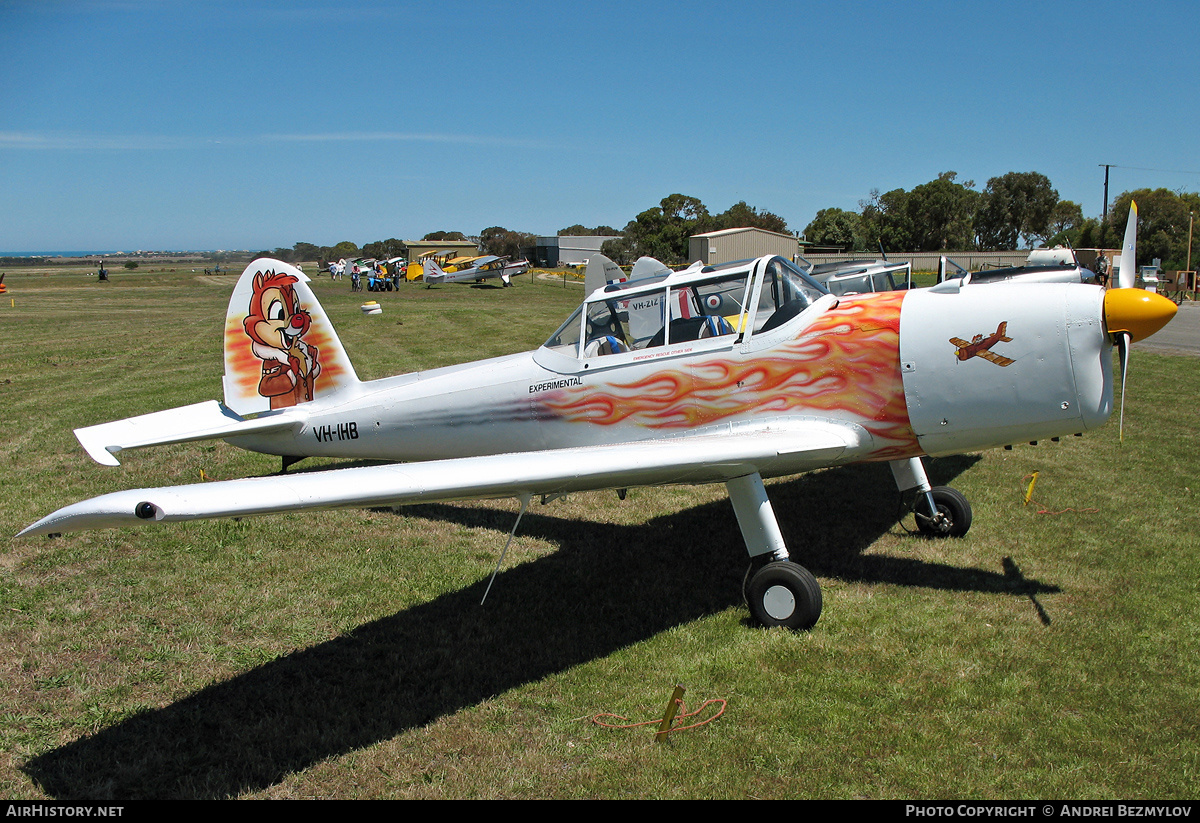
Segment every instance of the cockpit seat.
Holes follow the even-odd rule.
[[[763,326],[760,331],[765,332],[777,328],[795,317],[808,307],[808,302],[802,299],[797,298],[789,301],[772,314]]]
[[[606,335],[591,339],[585,348],[584,357],[586,358],[627,352],[629,350],[627,345],[621,340],[615,336],[611,335]]]
[[[671,344],[696,340],[708,337],[735,333],[731,325],[720,316],[702,316],[690,318],[678,318],[671,321],[669,327],[669,340]],[[667,328],[659,330],[647,344],[647,348],[661,346],[665,344]]]
[[[705,323],[700,327],[698,338],[701,339],[734,334],[735,331],[731,324],[723,317],[718,315],[712,315],[704,317]]]

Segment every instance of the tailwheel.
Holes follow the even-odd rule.
[[[971,525],[972,511],[969,503],[964,495],[951,487],[940,486],[932,488],[928,495],[918,492],[914,504],[914,513],[917,526],[921,534],[930,537],[960,537],[966,534]],[[930,496],[937,511],[930,512],[929,500]]]
[[[769,562],[753,573],[745,592],[748,605],[753,618],[766,627],[782,626],[794,630],[807,630],[817,623],[822,609],[822,597],[818,581],[808,570],[796,563],[787,560]]]

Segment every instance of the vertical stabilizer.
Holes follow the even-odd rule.
[[[625,274],[612,260],[601,254],[597,253],[590,256],[585,269],[585,293],[590,294],[596,290],[604,287],[610,283],[625,280]]]
[[[423,262],[424,270],[422,278],[424,282],[428,284],[445,282],[447,279],[447,273],[442,269],[434,258],[432,256]]]
[[[329,395],[359,381],[332,324],[311,290],[308,277],[301,270],[281,261],[262,257],[246,267],[231,296],[224,331],[224,404],[239,415],[244,415],[294,406]]]

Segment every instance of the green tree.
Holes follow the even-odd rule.
[[[974,245],[973,221],[981,195],[973,190],[973,180],[963,184],[956,182],[957,172],[948,171],[940,174],[937,179],[916,187],[910,192],[898,189],[882,194],[874,189],[870,200],[862,203],[862,231],[867,247],[907,251],[942,251],[971,249]]]
[[[465,235],[461,232],[455,231],[435,231],[427,234],[421,239],[425,241],[461,241],[466,239]]]
[[[895,250],[916,251],[915,234],[911,225],[908,210],[908,193],[902,189],[896,189],[882,194],[875,188],[868,201],[860,201],[861,215],[861,228],[868,247],[881,247]]]
[[[293,252],[296,260],[305,261],[318,261],[330,259],[322,255],[321,248],[311,243],[298,242],[293,245]]]
[[[1051,213],[1047,235],[1044,239],[1046,246],[1067,245],[1077,248],[1085,248],[1079,242],[1084,223],[1081,205],[1070,200],[1060,200],[1055,205]]]
[[[629,265],[635,262],[637,258],[641,256],[636,242],[626,236],[622,236],[604,242],[601,246],[600,252],[618,265]]]
[[[605,225],[601,225],[594,228],[589,228],[580,224],[577,224],[561,229],[557,232],[557,236],[618,236],[622,233],[610,226]]]
[[[1016,249],[1022,239],[1028,248],[1035,239],[1047,237],[1052,213],[1060,197],[1046,176],[1036,172],[1010,172],[988,180],[975,220],[975,230],[980,248],[988,250],[1001,249]]]
[[[973,181],[963,184],[955,183],[956,173],[951,171],[940,174],[937,179],[913,188],[908,199],[909,223],[914,233],[915,251],[943,251],[968,249],[974,245],[973,222],[980,194],[972,190]]]
[[[848,251],[861,250],[865,249],[865,240],[863,234],[862,218],[858,213],[837,208],[821,209],[804,230],[805,239],[812,243],[823,246],[838,246]]]
[[[640,250],[641,254],[655,257],[667,263],[676,263],[684,260],[688,253],[689,237],[704,230],[709,217],[708,210],[699,199],[681,194],[672,194],[660,201],[660,205],[642,212],[625,227],[624,235]]]
[[[760,212],[754,207],[749,206],[745,201],[739,201],[724,212],[712,217],[707,228],[701,231],[715,231],[734,228],[753,227],[781,233],[788,233],[788,228],[785,220],[777,215],[767,211]]]
[[[329,259],[348,259],[360,256],[360,251],[358,245],[350,241],[341,241],[332,247]]]
[[[480,237],[480,245],[483,253],[514,258],[520,255],[522,248],[532,247],[536,242],[536,235],[530,233],[513,231],[497,226],[487,228],[482,231]]]
[[[394,238],[382,241],[377,241],[364,245],[361,251],[364,256],[385,260],[406,255],[408,247],[401,241]]]
[[[1182,270],[1187,263],[1188,253],[1189,216],[1200,213],[1200,194],[1192,192],[1173,192],[1164,188],[1154,189],[1141,189],[1124,193],[1117,197],[1110,211],[1107,230],[1109,237],[1122,238],[1127,220],[1131,201],[1136,201],[1138,206],[1137,262],[1139,266],[1150,264],[1153,259],[1160,259],[1164,270]],[[1192,266],[1197,264],[1197,256],[1192,253]]]

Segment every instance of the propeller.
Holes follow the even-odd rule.
[[[1132,200],[1120,257],[1117,288],[1108,290],[1104,296],[1104,311],[1106,327],[1118,348],[1122,383],[1119,435],[1123,442],[1123,422],[1130,343],[1153,334],[1169,322],[1178,309],[1174,303],[1161,295],[1136,288],[1136,262],[1137,206]]]
[[[1122,289],[1134,288],[1136,283],[1136,254],[1137,210],[1136,201],[1131,200],[1130,208],[1122,246],[1118,283],[1118,287]],[[1124,332],[1118,335],[1118,348],[1121,372],[1121,400],[1119,424],[1119,442],[1123,442],[1123,425],[1129,351],[1132,340],[1130,333]]]

